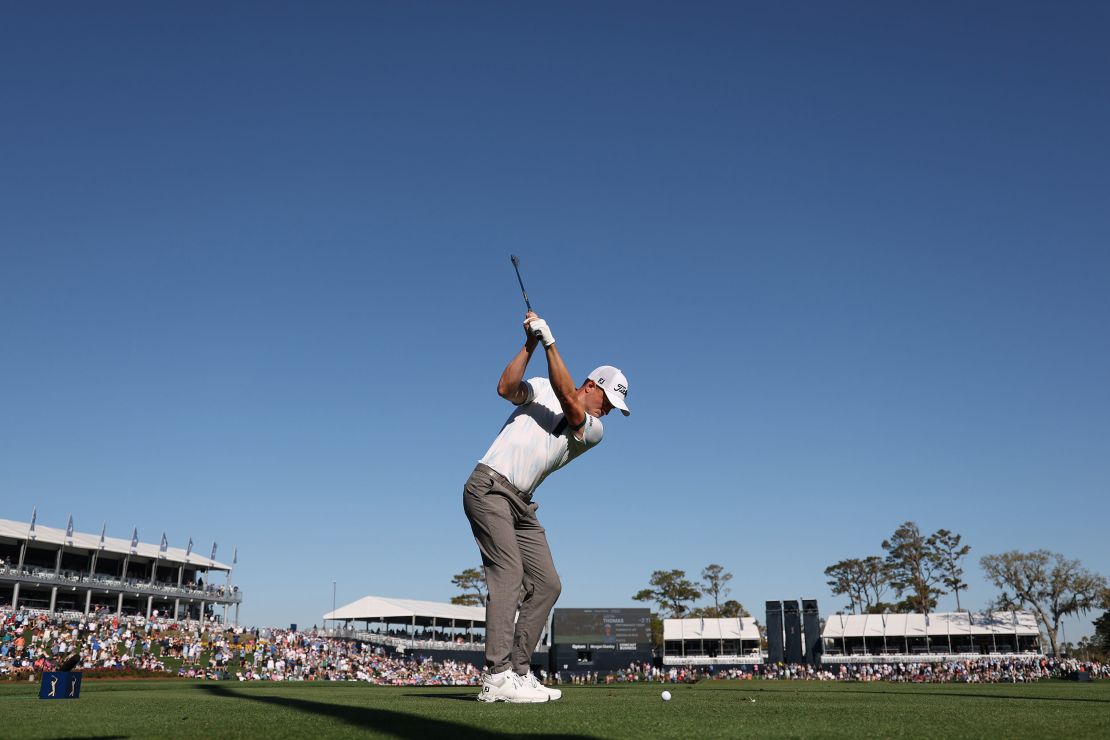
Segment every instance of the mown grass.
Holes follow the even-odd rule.
[[[0,684],[0,710],[4,737],[163,737],[167,738],[256,737],[278,738],[379,736],[404,738],[517,736],[627,738],[669,737],[698,738],[850,737],[895,738],[1058,738],[1107,737],[1110,726],[1110,683],[1079,684],[1055,681],[1028,685],[919,685],[742,681],[673,686],[629,685],[565,688],[563,700],[545,705],[488,705],[476,702],[476,688],[384,687],[340,683],[282,684],[161,680],[86,682],[80,700],[38,701],[36,684]],[[675,697],[669,703],[660,700],[661,689],[668,688]]]

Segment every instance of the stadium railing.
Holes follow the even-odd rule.
[[[326,636],[341,639],[348,639],[408,650],[413,649],[470,651],[485,651],[485,642],[467,642],[459,643],[454,641],[413,639],[399,636],[361,630],[349,630],[332,628],[323,631]]]
[[[238,587],[206,586],[199,588],[178,587],[174,584],[155,582],[131,578],[126,580],[106,575],[86,575],[71,571],[64,570],[55,575],[54,571],[35,568],[0,567],[0,574],[24,582],[34,582],[52,585],[63,584],[75,584],[93,587],[104,587],[118,589],[134,589],[147,592],[153,591],[166,594],[191,598],[206,598],[234,603],[242,601],[242,594]]]

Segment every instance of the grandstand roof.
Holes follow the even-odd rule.
[[[440,623],[451,620],[484,624],[485,620],[485,607],[462,606],[448,603],[370,596],[366,596],[356,601],[338,608],[323,615],[324,620],[342,620],[373,621],[396,620],[406,622],[415,621],[419,624],[429,624],[433,618]]]
[[[185,548],[167,547],[166,553],[161,553],[159,544],[140,542],[132,551],[131,540],[105,536],[102,548],[99,534],[74,531],[71,538],[66,538],[66,530],[36,524],[33,538],[29,538],[30,522],[0,519],[0,537],[16,539],[20,541],[30,539],[34,542],[71,547],[93,551],[97,550],[124,555],[131,554],[154,559],[161,558],[172,562],[183,563],[211,570],[230,571],[230,566],[193,552],[187,554]]]
[[[1036,636],[1040,633],[1035,616],[1029,612],[1017,611],[1013,612],[1000,611],[976,613],[965,612],[893,614],[835,615],[828,617],[822,634],[822,638],[902,636],[917,637],[940,635],[984,635],[995,634]]]
[[[760,640],[760,634],[754,619],[750,617],[738,618],[704,618],[664,619],[664,640],[714,640],[727,639]]]

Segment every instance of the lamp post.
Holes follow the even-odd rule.
[[[334,614],[336,607],[336,580],[333,580],[333,607],[332,611],[333,615],[332,621],[335,622]]]

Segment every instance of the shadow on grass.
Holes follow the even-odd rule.
[[[462,701],[466,702],[477,703],[474,692],[468,692],[466,693],[437,693],[415,694],[408,694],[408,696],[419,698],[447,700]]]
[[[239,692],[218,685],[204,684],[196,687],[218,697],[253,701],[287,708],[306,713],[328,716],[358,728],[375,730],[397,737],[422,739],[432,737],[473,738],[499,738],[522,737],[519,733],[508,734],[484,730],[466,725],[381,709],[340,705],[284,697],[259,695],[252,692]],[[590,738],[584,735],[548,734],[528,735],[543,740],[565,740]],[[454,698],[461,695],[446,695],[438,698]]]
[[[1061,697],[1018,695],[1010,695],[949,691],[857,689],[824,689],[807,687],[804,693],[882,695],[903,696],[930,696],[987,699],[1014,701],[1095,703],[1110,704],[1110,699],[1075,697]],[[781,693],[782,690],[744,687],[743,691],[757,692],[766,691],[770,693]],[[721,690],[727,690],[723,686]]]

